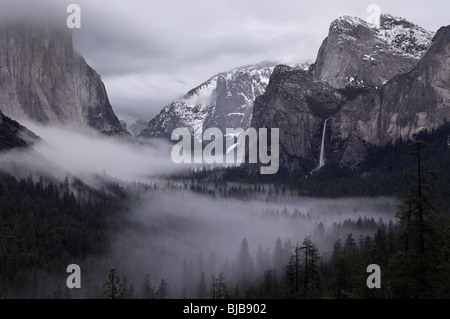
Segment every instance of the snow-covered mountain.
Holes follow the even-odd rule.
[[[384,13],[380,19],[380,28],[375,27],[360,18],[344,16],[334,20],[330,26],[328,35],[320,48],[314,68],[314,79],[330,84],[333,88],[380,86],[396,75],[404,73],[412,69],[427,50],[435,33],[426,30],[421,27],[402,18],[398,18]]]
[[[393,51],[399,53],[397,54],[405,55],[419,59],[423,56],[429,47],[435,32],[428,31],[421,27],[404,19],[387,14],[382,14],[380,22],[380,28],[375,30],[377,33],[378,39],[387,43]]]
[[[201,122],[203,123],[203,128],[214,127],[219,128],[224,132],[226,128],[248,128],[251,122],[253,110],[253,104],[256,97],[263,94],[276,64],[275,62],[264,62],[259,64],[235,68],[227,72],[217,74],[179,99],[166,106],[157,116],[150,121],[146,129],[138,136],[138,140],[151,137],[159,137],[170,138],[172,132],[175,128],[184,127],[194,132],[194,126]]]
[[[277,66],[274,70],[265,93],[255,99],[251,127],[279,127],[280,170],[292,175],[296,174],[303,175],[308,174],[318,166],[323,153],[326,163],[354,169],[369,156],[368,149],[373,146],[380,147],[401,141],[413,140],[418,132],[431,131],[445,124],[450,114],[450,26],[442,27],[434,34],[402,19],[384,15],[379,29],[373,28],[359,18],[342,17],[332,22],[328,36],[319,51],[315,65],[311,66],[308,73],[285,66]],[[249,166],[249,172],[258,172],[260,165]]]
[[[326,83],[335,88],[381,86],[394,76],[410,71],[428,49],[434,34],[404,19],[383,13],[380,20],[380,28],[373,27],[360,18],[345,16],[338,18],[330,24],[329,34],[319,50],[317,59],[309,71],[316,81]],[[253,106],[256,97],[264,93],[276,63],[272,62],[264,62],[259,64],[235,68],[227,72],[220,73],[190,91],[186,95],[166,106],[148,125],[138,136],[138,140],[154,137],[170,138],[172,132],[175,128],[186,127],[193,133],[196,125],[203,124],[203,128],[216,127],[223,131],[227,128],[249,128],[252,120]],[[295,66],[301,69],[308,70],[311,64],[306,64]]]

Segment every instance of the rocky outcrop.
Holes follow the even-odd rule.
[[[15,121],[6,116],[0,112],[0,151],[6,150],[18,147],[27,147],[33,145],[39,139],[35,134],[24,127]]]
[[[433,34],[416,25],[399,18],[395,18],[389,15],[382,15],[380,29],[374,28],[361,19],[345,16],[333,21],[329,29],[329,33],[319,50],[314,68],[314,79],[327,83],[336,88],[371,86],[380,86],[394,76],[409,71],[425,53],[431,41]]]
[[[279,128],[280,142],[280,167],[292,173],[302,173],[315,168],[319,164],[320,148],[316,146],[321,144],[323,126],[326,119],[332,117],[339,112],[343,104],[347,102],[346,98],[336,90],[327,84],[314,81],[310,74],[301,69],[284,66],[277,66],[272,75],[265,94],[257,98],[254,105],[253,118],[251,126],[257,128]]]
[[[439,29],[426,55],[420,60],[415,68],[409,72],[394,78],[383,87],[380,98],[381,102],[380,113],[385,115],[380,124],[381,137],[379,139],[382,144],[399,139],[411,139],[417,133],[425,129],[430,130],[438,127],[444,123],[446,119],[450,119],[450,26]]]
[[[440,28],[426,54],[411,71],[397,76],[390,80],[379,90],[374,90],[361,96],[344,106],[334,122],[333,130],[340,139],[344,139],[353,134],[358,136],[361,140],[377,146],[393,143],[400,139],[413,139],[415,134],[423,130],[432,130],[442,125],[446,119],[450,119],[450,26]]]
[[[337,76],[325,73],[324,65],[317,65],[308,73],[284,66],[276,67],[264,95],[256,99],[251,127],[280,128],[280,170],[292,174],[307,174],[314,170],[319,163],[323,126],[326,118],[327,124],[324,147],[326,163],[334,162],[344,167],[355,168],[364,160],[367,154],[367,147],[371,145],[381,146],[401,140],[414,139],[415,134],[424,130],[431,130],[440,126],[450,117],[450,26],[440,28],[426,52],[409,71],[397,75],[387,81],[382,85],[378,82],[385,78],[377,72],[370,78],[374,85],[350,86],[341,81],[354,63],[344,63],[341,70],[336,63]],[[373,32],[358,24],[354,26],[355,37],[373,39]],[[342,61],[351,61],[355,51],[359,50],[359,45],[355,50],[349,45],[338,58]],[[384,63],[392,63],[398,58],[392,55],[383,59]],[[399,59],[400,68],[388,67],[397,72],[407,66]],[[323,46],[319,54],[318,61],[323,60],[324,52]],[[363,78],[367,75],[362,67],[362,73],[358,73],[358,78]],[[385,66],[380,65],[379,70],[386,70]],[[413,52],[419,52],[406,45]]]
[[[105,88],[100,77],[73,48],[71,31],[65,27],[60,29],[44,25],[30,25],[22,23],[5,23],[0,26],[0,110],[6,115],[17,120],[28,119],[41,123],[45,123],[68,125],[80,128],[89,127],[104,133],[118,135],[125,133],[109,102]]]

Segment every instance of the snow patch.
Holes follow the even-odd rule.
[[[379,29],[374,29],[379,40],[384,42],[398,54],[406,55],[416,59],[420,59],[429,47],[435,33],[426,30],[419,26],[411,23],[401,18],[391,16],[393,15],[383,14],[383,23]]]
[[[374,59],[371,55],[364,54],[363,56],[363,60],[370,61],[375,61],[375,57]]]

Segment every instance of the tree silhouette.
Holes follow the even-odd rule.
[[[149,273],[147,274],[145,278],[144,282],[142,286],[142,298],[145,299],[155,299],[155,288],[152,284]]]
[[[156,294],[157,295],[157,299],[169,299],[170,297],[170,291],[168,283],[166,279],[164,278],[162,278]]]
[[[123,283],[120,279],[116,272],[115,268],[112,268],[109,273],[108,277],[108,281],[105,283],[104,288],[104,294],[106,297],[106,299],[125,299],[126,297],[126,288]]]
[[[203,271],[202,270],[201,275],[197,289],[197,298],[200,299],[205,299],[207,296],[207,289],[205,275]]]
[[[436,244],[439,240],[438,223],[439,211],[434,202],[438,197],[434,190],[434,186],[428,179],[429,176],[436,177],[436,172],[427,170],[423,171],[421,160],[421,156],[426,143],[422,141],[417,141],[410,145],[414,148],[409,153],[417,157],[417,171],[408,173],[410,184],[410,188],[408,193],[400,206],[397,216],[401,227],[400,237],[404,243],[404,251],[398,252],[393,259],[391,264],[397,273],[394,283],[398,295],[402,297],[431,298],[437,290],[435,286],[439,284],[438,273],[438,248]]]

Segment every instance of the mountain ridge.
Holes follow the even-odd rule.
[[[401,18],[397,18],[384,13],[380,18],[380,28],[373,27],[363,20],[359,18],[344,16],[334,20],[330,26],[328,35],[324,40],[319,50],[316,61],[313,66],[314,78],[319,81],[328,83],[335,88],[341,89],[348,86],[355,87],[381,86],[394,76],[409,71],[425,53],[429,46],[434,34],[416,25]]]
[[[328,81],[320,82],[313,71],[314,81],[324,84],[324,92],[310,90],[311,96],[294,87],[308,86],[311,80],[299,74],[297,70],[285,68],[273,73],[265,94],[258,98],[255,102],[252,126],[259,127],[280,127],[280,167],[292,174],[308,174],[319,164],[320,145],[325,119],[328,119],[325,140],[326,162],[338,163],[342,167],[355,168],[366,158],[368,145],[381,146],[401,140],[413,139],[417,133],[425,130],[429,131],[440,127],[450,115],[450,62],[447,57],[450,56],[450,26],[439,28],[424,56],[417,62],[411,70],[396,75],[380,86],[367,86],[342,89],[338,84],[336,88]],[[325,91],[333,97],[330,103],[339,104],[338,111],[333,114],[320,113],[321,103],[314,103],[322,97]],[[287,79],[293,77],[300,79],[294,83],[285,83],[282,78]],[[339,94],[343,94],[344,102],[340,104],[336,98]],[[303,105],[301,111],[295,111],[298,105]],[[284,75],[276,74],[282,70]]]
[[[228,127],[240,127],[246,129],[250,126],[254,99],[264,91],[276,62],[266,61],[258,64],[237,67],[225,72],[220,72],[198,86],[190,90],[183,96],[163,108],[160,113],[149,122],[147,128],[138,135],[138,141],[143,141],[147,138],[160,137],[169,139],[173,130],[179,127],[186,127],[193,133],[197,123],[202,122],[204,128],[215,127],[224,130]]]

